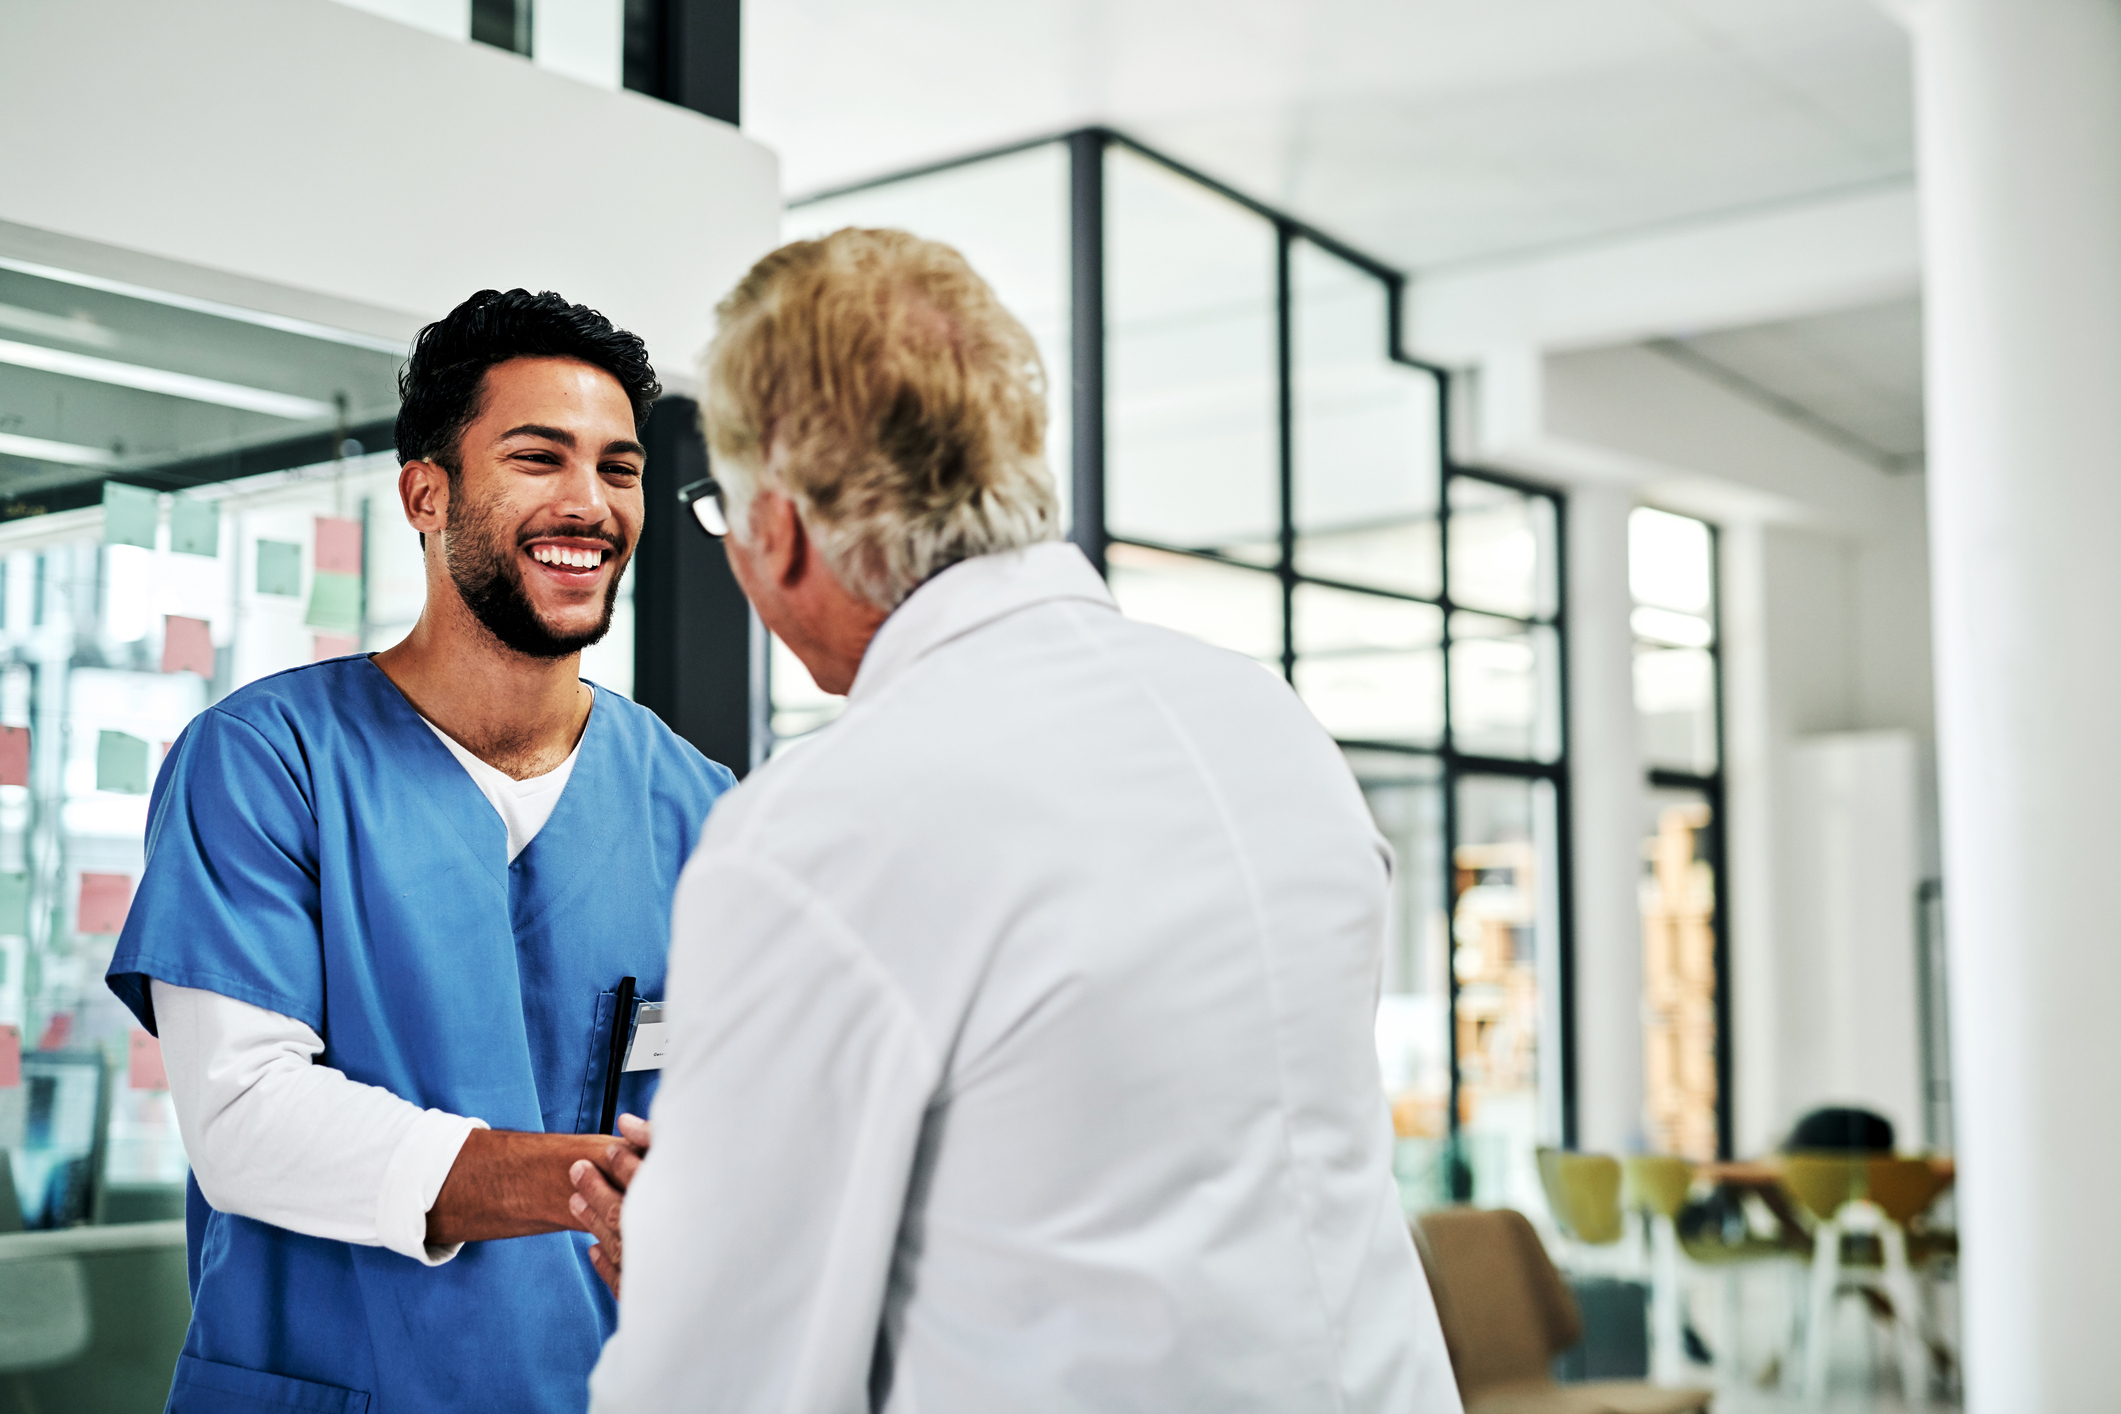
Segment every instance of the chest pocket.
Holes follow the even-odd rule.
[[[578,1110],[571,1132],[580,1134],[599,1133],[607,1081],[613,1062],[614,1038],[620,1025],[618,992],[612,989],[598,995],[586,1045],[588,1052]],[[617,1113],[631,1113],[645,1118],[654,1093],[657,1071],[637,1071],[621,1075]]]

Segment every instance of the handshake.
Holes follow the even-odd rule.
[[[616,1296],[621,1283],[621,1206],[650,1144],[651,1125],[630,1113],[619,1117],[617,1136],[534,1133],[479,1129],[471,1131],[428,1215],[426,1241],[432,1248],[563,1230],[588,1231],[599,1240],[588,1252],[595,1269]]]
[[[568,1169],[575,1191],[567,1203],[581,1230],[587,1230],[599,1239],[588,1252],[593,1265],[615,1296],[620,1294],[622,1253],[621,1214],[625,1194],[651,1144],[650,1122],[626,1113],[618,1119],[619,1134],[607,1147],[602,1162],[579,1158]]]

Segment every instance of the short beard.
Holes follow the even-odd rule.
[[[601,640],[610,629],[623,565],[616,567],[607,586],[601,616],[593,628],[569,636],[554,632],[540,617],[528,598],[514,553],[521,541],[503,545],[489,504],[463,505],[453,499],[443,537],[443,559],[458,593],[479,622],[507,648],[529,657],[553,661],[575,654]],[[615,562],[624,555],[625,545],[615,537],[601,533],[585,535],[578,531],[573,536],[605,540]]]

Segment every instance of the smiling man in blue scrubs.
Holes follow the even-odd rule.
[[[579,651],[603,636],[643,516],[641,424],[659,390],[643,344],[589,309],[518,290],[482,292],[420,334],[401,379],[400,499],[424,546],[428,602],[413,633],[394,649],[298,668],[241,688],[196,718],[170,753],[152,800],[145,872],[109,973],[110,986],[161,1039],[193,1175],[188,1208],[193,1317],[169,1401],[171,1411],[576,1411],[616,1313],[569,1206],[573,1162],[609,1163],[615,1141],[597,1135],[622,978],[660,999],[673,886],[714,800],[733,780],[644,710],[578,678]],[[644,1111],[653,1075],[627,1074],[621,1100]]]

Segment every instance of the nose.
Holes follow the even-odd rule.
[[[589,524],[601,523],[610,517],[608,490],[593,461],[587,464],[570,466],[556,488],[559,494],[559,503],[553,508],[555,513],[564,519]]]

